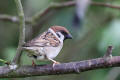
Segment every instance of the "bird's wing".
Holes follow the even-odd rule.
[[[55,47],[59,46],[60,42],[54,34],[48,31],[47,31],[43,33],[37,37],[32,40],[27,42],[24,46],[25,47],[52,47],[50,46]]]

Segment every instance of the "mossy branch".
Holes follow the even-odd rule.
[[[20,32],[19,37],[19,42],[17,50],[16,55],[13,60],[12,63],[17,64],[19,63],[22,51],[22,45],[24,44],[25,38],[25,21],[24,14],[21,2],[21,0],[14,0],[16,5],[19,18],[19,34]]]

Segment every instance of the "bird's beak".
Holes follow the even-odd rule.
[[[72,35],[70,34],[69,34],[65,37],[68,39],[72,39]]]

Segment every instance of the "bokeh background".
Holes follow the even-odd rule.
[[[55,60],[56,60],[62,63],[67,62],[79,61],[101,57],[105,54],[107,47],[107,46],[111,45],[114,47],[113,52],[113,56],[119,56],[120,48],[120,9],[117,9],[99,6],[89,5],[88,8],[84,14],[85,16],[77,22],[75,27],[75,23],[74,19],[75,19],[76,8],[75,6],[67,7],[55,10],[55,9],[51,10],[48,14],[41,17],[38,20],[34,26],[30,24],[26,24],[26,41],[30,40],[48,28],[53,25],[57,25],[64,26],[70,31],[73,36],[73,38],[74,39],[65,41],[64,46],[62,50]],[[19,32],[19,28],[18,24],[12,22],[0,20],[0,59],[5,59],[3,60],[11,61],[16,53],[16,49],[18,44]],[[55,76],[42,76],[34,77],[22,78],[22,80],[118,80],[120,79],[119,74],[120,76],[120,68],[109,68],[105,69],[93,70],[91,71],[83,72],[80,74],[57,75]],[[70,1],[68,0],[22,0],[22,4],[24,9],[25,17],[29,18],[33,16],[37,13],[49,6],[51,2],[56,2],[60,3],[66,1]],[[15,4],[14,0],[0,0],[0,15],[5,14],[13,16],[17,16],[17,13]],[[108,4],[115,5],[120,5],[120,0],[92,0],[95,2],[110,3]],[[25,51],[22,56],[21,63],[23,65],[31,65],[31,59],[27,57]],[[36,61],[37,64],[51,64],[51,62],[38,62]],[[21,80],[21,78],[15,78],[13,79],[0,79],[3,80]],[[0,66],[4,65],[1,61]]]

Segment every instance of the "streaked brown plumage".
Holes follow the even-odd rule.
[[[25,46],[28,47],[32,46],[41,47],[48,46],[46,47],[50,46],[48,47],[52,46],[55,47],[59,46],[60,41],[56,38],[57,37],[52,34],[54,33],[46,32],[48,31],[45,32],[34,39],[26,43]]]
[[[27,42],[24,46],[23,49],[27,51],[28,51],[28,56],[29,56],[37,60],[50,60],[54,62],[55,63],[59,63],[57,62],[54,60],[53,60],[58,54],[62,48],[63,46],[63,41],[66,39],[71,39],[72,37],[67,29],[61,26],[53,26],[51,27],[46,31],[32,40]]]

